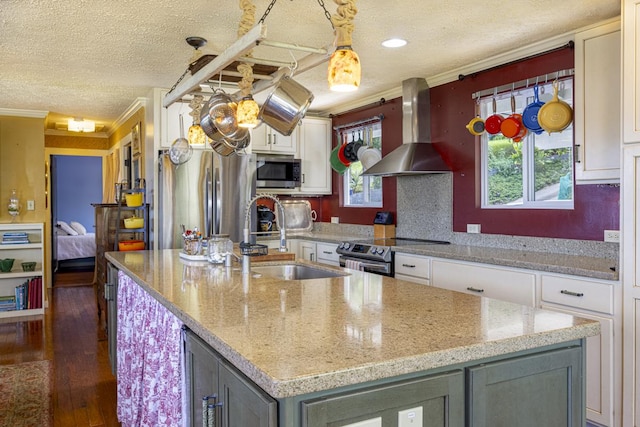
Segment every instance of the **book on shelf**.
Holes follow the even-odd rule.
[[[28,280],[22,284],[15,287],[15,310],[37,309],[42,307],[42,277],[38,276]]]
[[[11,311],[16,309],[16,303],[15,296],[8,295],[10,296],[0,296],[0,312],[3,311]]]
[[[4,232],[2,238],[2,244],[16,244],[29,243],[28,234],[25,232]]]

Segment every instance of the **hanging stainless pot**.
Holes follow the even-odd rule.
[[[212,140],[210,144],[214,151],[223,156],[228,156],[239,150],[246,148],[250,143],[250,133],[248,129],[237,127],[236,132],[233,132],[230,137],[225,136],[217,127],[215,124],[215,120],[210,113],[210,108],[203,108],[201,112],[200,121],[200,125],[208,137]],[[245,136],[241,139],[235,139],[241,135]],[[235,111],[232,106],[233,114],[235,114]],[[219,101],[214,100],[214,103]],[[205,107],[208,107],[208,103]]]
[[[295,127],[305,114],[314,97],[311,92],[288,76],[285,76],[280,79],[275,88],[267,98],[261,108],[259,115],[259,119],[275,130],[285,136],[291,135]]]
[[[236,116],[237,105],[230,96],[223,91],[217,90],[210,98],[201,111],[200,124],[203,129],[209,138],[216,140],[220,140],[225,137],[228,141],[241,141],[245,139],[249,132],[247,128],[242,128],[238,126]]]

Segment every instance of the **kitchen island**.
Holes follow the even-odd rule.
[[[239,267],[228,269],[180,259],[176,250],[107,253],[108,260],[126,276],[128,285],[138,286],[167,309],[231,369],[277,403],[277,423],[259,425],[313,426],[337,422],[345,425],[379,417],[383,426],[400,410],[414,409],[414,403],[429,413],[429,398],[415,400],[420,390],[445,389],[436,393],[437,408],[447,408],[450,425],[464,425],[465,417],[490,422],[491,416],[524,417],[542,405],[545,413],[518,425],[545,425],[543,417],[564,417],[560,425],[581,425],[584,421],[584,337],[599,334],[599,323],[563,314],[425,286],[352,270],[343,270],[347,275],[333,278],[302,280],[284,280],[262,275],[242,275]],[[504,400],[510,397],[531,402],[508,410]],[[507,389],[489,388],[490,378],[507,375],[494,384],[508,384]],[[389,408],[379,407],[381,401],[392,402]],[[495,403],[492,396],[501,396]]]

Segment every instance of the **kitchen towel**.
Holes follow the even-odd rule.
[[[351,269],[355,270],[364,271],[364,265],[360,261],[348,259],[346,260],[345,261],[345,267]]]

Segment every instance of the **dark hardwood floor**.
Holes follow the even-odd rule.
[[[54,368],[53,395],[52,399],[54,426],[119,426],[116,414],[116,381],[110,370],[106,336],[99,331],[94,287],[86,284],[87,274],[75,277],[63,274],[57,275],[53,290],[49,294],[49,308],[45,310],[45,317],[29,317],[18,319],[0,319],[0,364],[12,364],[40,360],[52,360]]]

